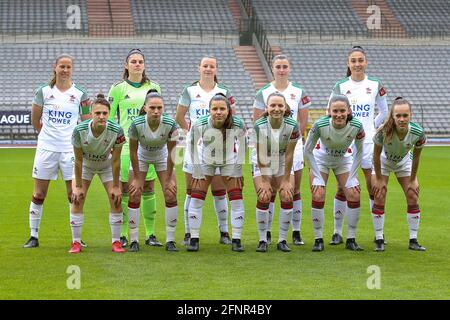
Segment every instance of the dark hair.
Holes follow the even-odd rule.
[[[353,52],[361,52],[364,56],[365,57],[366,57],[366,53],[364,49],[360,46],[353,46],[349,53],[348,54],[349,57]],[[347,67],[347,77],[351,76],[351,71],[349,67]]]
[[[54,64],[57,65],[60,59],[67,58],[71,60],[73,65],[74,59],[71,55],[67,54],[60,54],[56,59]],[[56,82],[56,73],[53,69],[53,78],[50,80],[49,85],[52,89]]]
[[[394,115],[393,117],[395,106],[400,105],[407,104],[411,112],[412,108],[412,107],[410,102],[402,97],[396,97],[389,111],[389,114],[382,125],[378,128],[376,132],[382,132],[384,137],[384,143],[387,143],[391,141],[395,130],[395,124]]]
[[[286,101],[286,100],[285,96],[281,93],[277,91],[275,91],[268,96],[267,101],[267,105],[269,101],[273,96],[281,97],[283,98],[286,109],[284,113],[283,117],[288,117],[292,115],[291,109],[290,108]],[[266,118],[269,114],[267,110],[265,110],[262,116]],[[267,106],[266,107],[267,109]]]
[[[146,114],[145,107],[145,106],[150,99],[155,98],[160,98],[162,101],[163,99],[162,97],[157,90],[152,88],[147,91],[146,98],[145,97],[144,103],[140,110],[139,115],[143,115]]]
[[[231,129],[233,124],[233,118],[232,114],[231,105],[228,98],[222,93],[216,93],[211,99],[209,103],[209,109],[211,109],[212,103],[215,101],[224,101],[226,104],[228,112],[227,118],[226,118],[224,123],[221,129],[222,133],[223,141],[225,141],[226,137],[226,131],[227,129]]]
[[[347,96],[342,94],[333,94],[330,99],[329,104],[328,104],[330,109],[331,107],[331,105],[335,102],[344,102],[348,108],[350,108],[350,104],[349,100]],[[353,119],[353,117],[352,113],[351,113],[347,115],[346,123],[347,123]],[[331,117],[331,113],[327,116]]]
[[[144,63],[145,61],[145,57],[141,50],[139,49],[131,49],[127,55],[125,61],[125,63],[128,63],[129,57],[134,54],[139,54],[143,57]],[[151,82],[149,78],[147,76],[144,69],[142,74],[142,78],[140,82],[141,85],[145,84],[147,82]],[[124,80],[129,78],[129,72],[127,68],[124,68],[123,76],[122,77]]]
[[[92,106],[96,104],[100,104],[106,106],[110,111],[110,103],[106,100],[104,95],[100,93],[98,95],[97,93],[96,100],[93,102]]]

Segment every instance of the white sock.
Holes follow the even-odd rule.
[[[38,205],[33,202],[30,203],[29,212],[29,220],[30,232],[30,236],[37,238],[38,238],[38,235],[41,218],[42,216],[43,206],[42,204]]]
[[[268,212],[269,213],[268,220],[267,231],[271,231],[272,229],[272,225],[274,213],[274,202],[270,202]]]
[[[189,222],[188,215],[188,211],[191,198],[191,196],[190,195],[186,195],[185,201],[184,204],[184,219],[185,229],[185,233],[190,233]]]
[[[409,227],[409,235],[410,239],[417,239],[419,226],[420,220],[420,212],[416,213],[407,213],[407,219]]]
[[[201,225],[202,219],[202,211],[204,200],[196,198],[191,198],[188,214],[189,220],[190,234],[191,232],[191,238],[199,238],[199,233]]]
[[[81,236],[82,228],[84,220],[84,215],[83,213],[79,213],[73,214],[75,213],[70,213],[70,223],[72,234],[72,242],[81,242]]]
[[[269,210],[264,210],[257,208],[256,209],[256,219],[259,237],[259,241],[262,241],[267,242],[267,228],[269,216]]]
[[[226,196],[227,195],[219,196],[213,196],[214,200],[214,204],[215,212],[217,217],[218,225],[220,232],[228,232],[228,202]]]
[[[129,226],[130,240],[131,242],[135,241],[140,242],[138,241],[139,227],[140,212],[139,208],[132,208],[128,207],[128,222]]]
[[[231,215],[232,235],[232,239],[241,239],[242,231],[244,223],[245,218],[245,214],[244,205],[243,199],[235,199],[237,200],[232,200],[230,201],[231,207]]]
[[[109,221],[111,230],[112,238],[112,243],[113,243],[120,240],[121,227],[123,223],[123,212],[118,213],[114,213],[110,212],[109,217]]]
[[[173,241],[175,241],[175,233],[177,221],[178,211],[178,206],[170,207],[166,206],[165,210],[166,226],[166,242]]]
[[[360,214],[360,207],[355,208],[351,208],[347,206],[346,210],[347,222],[348,226],[347,227],[347,234],[346,239],[352,238],[356,238],[356,232]]]
[[[278,243],[287,239],[287,234],[289,230],[290,224],[292,218],[293,208],[286,209],[282,208],[280,208],[279,217],[279,236]]]
[[[302,212],[302,200],[295,200],[293,203],[292,223],[292,230],[295,231],[299,231],[301,230]]]
[[[372,216],[375,234],[375,238],[376,240],[383,239],[384,229],[384,220],[385,215],[383,214],[376,214],[372,213]]]
[[[342,201],[338,199],[334,198],[334,234],[336,233],[342,236],[345,213],[347,205],[347,201]]]
[[[314,235],[315,239],[323,238],[323,234],[324,216],[324,209],[312,208],[311,210]]]

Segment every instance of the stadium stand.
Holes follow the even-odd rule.
[[[446,34],[450,34],[450,2],[441,0],[430,0],[425,2],[420,0],[401,1],[391,0],[385,0],[388,4],[401,24],[411,36],[421,36],[428,35],[431,33]]]
[[[0,3],[0,32],[7,34],[56,34],[60,33],[67,34],[71,31],[67,28],[66,21],[69,15],[67,11],[70,5],[75,5],[80,8],[81,28],[73,31],[77,33],[88,34],[88,20],[85,0],[45,0],[33,1],[29,0],[25,1],[3,0]]]
[[[155,0],[149,1],[131,0],[131,6],[133,14],[136,33],[145,34],[154,30],[163,30],[168,33],[175,32],[179,32],[183,30],[189,30],[193,33],[198,32],[209,32],[220,31],[224,33],[237,33],[238,29],[235,23],[230,9],[228,0],[212,0],[208,1],[196,0],[189,1],[179,0]]]
[[[311,34],[332,33],[336,31],[341,31],[350,30],[354,33],[362,35],[367,35],[366,27],[352,8],[350,0],[337,1],[319,0],[305,0],[300,2],[293,0],[282,0],[278,1],[266,0],[258,0],[252,2],[258,16],[264,24],[264,28],[268,34],[279,33],[294,33],[299,32]]]

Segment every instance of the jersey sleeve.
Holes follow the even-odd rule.
[[[44,105],[43,96],[43,92],[42,88],[44,87],[39,87],[35,92],[35,94],[32,103],[38,105],[38,106],[42,106]]]
[[[374,144],[379,145],[377,146],[382,146],[384,141],[383,133],[382,131],[378,131],[373,137],[373,140]]]
[[[424,147],[423,146],[425,145],[426,141],[426,137],[424,132],[422,130],[422,132],[421,136],[420,136],[418,141],[415,143],[414,147],[419,149]]]
[[[115,148],[123,145],[126,142],[126,138],[123,129],[120,127],[117,135],[116,140],[113,147]]]
[[[231,93],[232,92],[228,89],[227,88],[226,95],[226,96],[231,107],[233,110],[235,107],[235,99]]]
[[[375,103],[379,111],[378,115],[377,116],[374,121],[375,128],[378,128],[385,120],[388,115],[388,111],[387,94],[381,82],[378,82],[378,90]]]
[[[128,131],[128,135],[129,139],[138,140],[138,136],[139,136],[138,132],[137,127],[134,121],[133,121],[130,126]]]
[[[295,124],[292,131],[290,138],[290,142],[293,142],[298,140],[300,136],[300,133],[299,126],[296,122]]]
[[[302,109],[309,108],[310,104],[311,106],[311,101],[309,97],[310,96],[307,96],[303,89],[301,98],[299,102],[298,108],[299,110]]]
[[[76,148],[81,148],[81,137],[79,131],[75,128],[72,135],[72,145]]]
[[[170,128],[168,136],[171,141],[177,141],[179,135],[178,132],[178,127],[175,121]]]
[[[186,86],[183,90],[181,94],[179,99],[178,104],[184,106],[189,107],[191,103],[191,100],[188,89],[189,86]]]
[[[87,92],[83,90],[82,92],[83,92],[81,97],[80,100],[80,110],[82,115],[85,115],[90,113],[90,111],[91,103],[89,98]]]
[[[363,126],[361,126],[358,131],[356,135],[355,140],[358,140],[363,141],[365,137],[365,132]]]
[[[115,121],[117,121],[116,117],[118,109],[119,102],[119,98],[117,94],[117,87],[114,85],[112,85],[109,91],[108,96],[108,100],[110,104],[110,112],[109,119]]]
[[[266,107],[265,102],[263,96],[262,90],[259,90],[256,95],[255,98],[253,106],[253,108],[263,110],[265,110]]]

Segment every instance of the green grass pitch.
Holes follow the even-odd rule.
[[[180,253],[168,253],[163,248],[145,247],[143,221],[140,229],[141,249],[139,253],[112,254],[110,244],[107,199],[99,180],[95,178],[87,198],[83,236],[88,245],[79,256],[67,254],[71,238],[64,184],[61,180],[51,183],[44,209],[40,232],[40,247],[36,249],[21,249],[22,245],[29,238],[28,211],[33,185],[31,174],[34,149],[0,149],[1,186],[0,217],[0,259],[3,273],[0,283],[0,299],[225,299],[449,299],[450,255],[449,209],[450,205],[450,147],[427,147],[423,152],[418,176],[421,187],[420,205],[422,214],[419,236],[419,242],[427,248],[427,252],[415,252],[408,250],[408,229],[405,212],[406,204],[402,193],[395,179],[391,176],[386,211],[385,236],[389,243],[384,253],[373,252],[373,229],[365,186],[362,192],[362,211],[357,238],[360,245],[366,249],[362,252],[350,252],[342,246],[333,247],[326,244],[324,253],[311,252],[313,241],[309,186],[305,173],[302,185],[303,213],[302,234],[306,244],[301,247],[292,247],[292,253],[278,252],[274,243],[267,254],[256,253],[257,237],[255,214],[256,199],[252,183],[250,166],[246,164],[244,193],[246,216],[243,237],[244,253],[233,253],[228,246],[218,245],[219,236],[210,193],[207,198],[201,232],[200,251],[196,253],[186,252],[183,246],[179,245]],[[329,183],[327,195],[324,236],[327,244],[331,236],[333,220],[331,210],[336,181],[332,178]],[[178,184],[179,218],[176,236],[178,244],[182,241],[184,230],[182,207],[184,200],[184,178],[179,167],[177,173]],[[157,235],[161,241],[165,239],[163,194],[157,185]],[[69,289],[66,284],[71,276],[68,266],[78,266],[80,271],[80,289]],[[379,289],[369,289],[367,283],[373,283],[370,265],[379,267]],[[278,224],[276,212],[273,234],[276,241]]]

